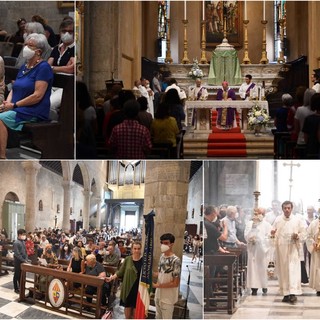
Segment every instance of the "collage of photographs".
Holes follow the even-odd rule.
[[[262,0],[208,1],[202,0],[34,1],[0,1],[0,319],[319,319],[320,307],[320,1],[280,0]]]

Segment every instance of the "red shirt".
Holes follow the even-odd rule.
[[[141,125],[135,120],[125,120],[120,124],[113,128],[111,136],[109,140],[110,146],[112,150],[115,154],[117,159],[146,159],[146,152],[152,148],[151,140],[151,136],[149,130],[145,126]]]

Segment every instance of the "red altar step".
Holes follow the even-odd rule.
[[[207,155],[209,157],[247,157],[246,146],[246,140],[245,136],[241,133],[233,133],[228,130],[223,133],[215,133],[209,134],[208,140]]]

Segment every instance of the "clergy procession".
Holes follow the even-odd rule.
[[[266,208],[256,207],[246,220],[246,214],[241,213],[242,209],[239,207],[223,205],[219,207],[208,206],[204,213],[206,234],[204,244],[205,260],[205,281],[204,285],[205,295],[204,312],[216,312],[227,309],[229,314],[234,313],[236,308],[244,304],[243,299],[237,298],[239,288],[241,296],[260,296],[266,299],[269,293],[269,284],[272,288],[272,295],[280,296],[279,302],[289,305],[303,304],[304,296],[320,296],[320,233],[319,212],[316,212],[313,206],[308,206],[308,216],[306,220],[301,213],[294,212],[294,204],[290,201],[285,201],[280,205],[279,201],[274,200],[272,206],[266,214]],[[236,265],[224,265],[223,261],[227,261],[228,256],[238,254]],[[224,288],[230,274],[234,279],[230,283],[232,288]],[[226,290],[233,295],[223,299]],[[229,303],[235,304],[229,310]],[[260,298],[257,303],[261,303]],[[208,313],[211,317],[213,313]]]

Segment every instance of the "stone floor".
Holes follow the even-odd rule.
[[[249,291],[247,291],[238,304],[236,312],[232,315],[228,315],[226,311],[212,312],[208,312],[204,313],[204,319],[287,319],[320,319],[320,297],[316,296],[315,291],[308,287],[308,285],[302,285],[303,294],[301,296],[297,296],[298,300],[296,304],[292,305],[281,301],[283,297],[279,295],[278,290],[279,289],[277,280],[271,280],[269,283],[268,291],[267,295],[263,295],[260,289],[257,296],[251,296]]]
[[[13,288],[13,275],[10,271],[9,275],[1,276],[0,279],[0,319],[75,319],[75,316],[71,316],[45,309],[43,305],[38,304],[22,303],[18,303],[18,294],[14,293]],[[191,255],[184,255],[183,259],[180,291],[183,297],[188,295],[187,306],[189,310],[189,319],[202,319],[203,315],[202,311],[203,307],[202,284],[203,280],[202,271],[202,265],[195,263],[191,264]],[[113,319],[124,319],[124,308],[119,306],[119,297],[116,298],[114,310]],[[189,294],[187,284],[189,275],[190,270],[190,279]]]

